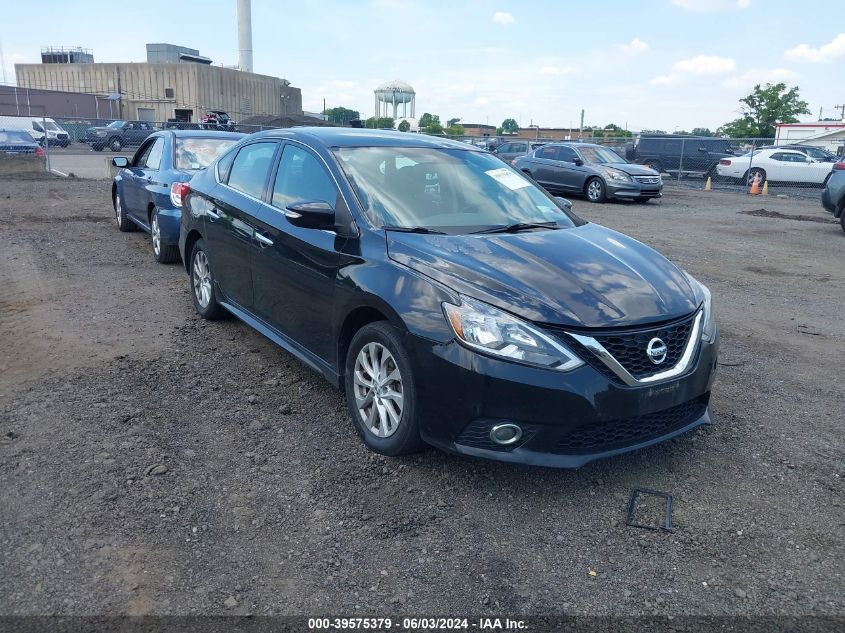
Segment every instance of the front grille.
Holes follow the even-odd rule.
[[[661,180],[661,176],[635,176],[636,181],[642,184],[651,184],[653,185],[660,184]]]
[[[698,398],[662,411],[630,418],[613,420],[601,423],[586,424],[575,429],[559,440],[553,451],[558,454],[570,454],[591,453],[600,450],[605,451],[632,445],[662,436],[684,427],[701,417],[705,412],[709,396],[705,395]]]
[[[494,443],[490,438],[490,431],[493,426],[503,421],[501,420],[490,420],[480,419],[472,422],[465,428],[455,442],[464,446],[487,450],[492,450],[506,452],[518,447],[524,444],[532,438],[540,428],[540,425],[534,424],[519,424],[522,430],[522,436],[519,441],[513,444],[504,446]]]
[[[672,368],[680,361],[692,330],[695,314],[684,319],[658,328],[624,332],[616,332],[605,334],[594,334],[593,338],[597,341],[635,378],[642,379]],[[668,349],[665,360],[658,365],[653,363],[646,352],[649,342],[654,338],[662,339]]]

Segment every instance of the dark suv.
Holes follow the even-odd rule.
[[[411,452],[429,444],[461,454],[529,464],[571,467],[662,441],[706,422],[718,344],[710,294],[702,284],[643,243],[571,214],[569,202],[554,198],[494,155],[464,143],[424,135],[343,128],[299,128],[260,132],[245,138],[179,190],[182,207],[180,242],[195,310],[209,320],[230,312],[343,389],[355,430],[371,450],[391,456]],[[223,378],[209,375],[197,397]]]
[[[106,146],[114,152],[118,152],[125,147],[140,146],[145,139],[156,131],[152,123],[144,121],[131,121],[117,120],[106,126],[91,127],[87,129],[83,142],[90,145],[95,151],[102,151]]]
[[[636,144],[627,148],[626,157],[629,161],[645,165],[659,173],[670,172],[676,173],[680,170],[683,174],[693,174],[705,176],[715,176],[715,167],[721,159],[735,155],[735,151],[731,144],[730,140],[708,137],[676,136],[664,136],[658,137],[642,136]]]

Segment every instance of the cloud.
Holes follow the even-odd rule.
[[[784,58],[790,61],[799,62],[805,62],[824,63],[845,55],[845,33],[841,33],[836,36],[830,42],[819,47],[815,48],[803,43],[784,52]]]
[[[677,61],[674,65],[671,73],[655,77],[649,82],[653,85],[668,85],[677,83],[690,75],[717,75],[731,73],[736,69],[736,63],[734,59],[715,56],[701,55],[689,59]]]
[[[798,73],[788,69],[782,68],[775,68],[771,69],[752,69],[742,74],[728,78],[722,84],[728,88],[750,88],[757,84],[788,82],[793,82],[797,81],[799,77]]]
[[[493,22],[502,25],[507,25],[511,24],[515,22],[515,18],[512,14],[507,12],[498,11],[493,14],[492,18]]]
[[[695,12],[705,13],[731,11],[749,8],[750,0],[671,0],[672,4],[678,7]]]
[[[649,50],[649,45],[645,42],[636,37],[628,43],[619,45],[619,49],[622,53],[629,54],[636,54],[643,53]]]
[[[473,105],[478,106],[485,106],[489,105],[490,101],[485,97],[479,97],[473,101]]]
[[[540,68],[539,73],[545,75],[553,75],[551,76],[570,74],[574,72],[574,69],[570,67],[565,67],[553,66],[547,65]]]
[[[673,66],[673,70],[678,73],[703,74],[707,75],[724,74],[734,71],[736,67],[736,63],[733,59],[714,56],[700,55],[693,58],[676,62]]]

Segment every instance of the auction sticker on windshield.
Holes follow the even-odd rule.
[[[499,168],[484,172],[489,176],[502,184],[512,190],[515,190],[529,186],[531,183],[517,174],[506,168]]]

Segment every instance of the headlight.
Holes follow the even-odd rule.
[[[107,132],[102,130],[95,131],[95,133],[98,136],[104,136],[108,133]]]
[[[704,297],[704,311],[702,333],[702,339],[708,342],[713,342],[716,332],[716,323],[712,303],[712,297],[711,293],[707,287],[689,274],[685,272],[686,277],[692,286],[700,289]]]
[[[528,365],[563,371],[572,370],[584,364],[577,356],[562,343],[553,339],[527,323],[484,303],[462,296],[460,306],[446,302],[442,304],[444,312],[459,341],[469,347],[493,356]]]
[[[617,169],[609,168],[604,168],[603,172],[608,179],[616,181],[630,181],[631,179],[629,175],[622,171]]]

